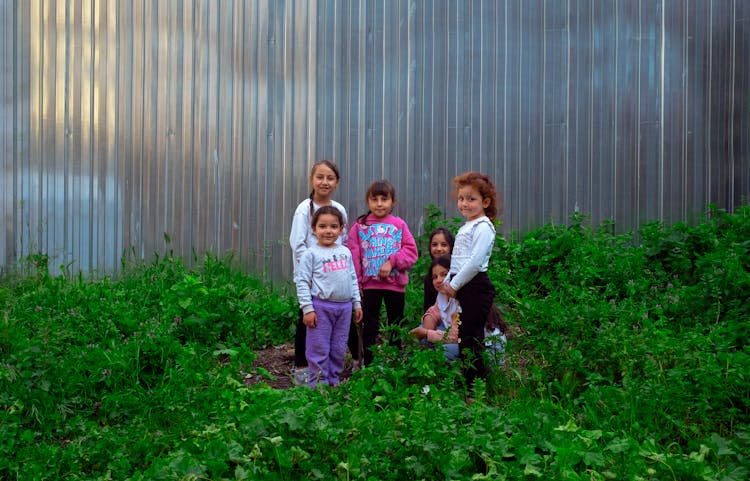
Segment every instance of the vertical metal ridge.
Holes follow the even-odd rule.
[[[734,139],[735,111],[735,88],[729,88],[729,119],[728,126],[730,139]],[[730,59],[737,59],[736,52],[736,21],[732,21],[730,24],[731,37],[730,50]],[[734,149],[729,149],[728,176],[729,179],[735,179],[735,154]],[[729,182],[729,190],[728,207],[731,211],[736,207],[735,202],[736,197],[735,192],[735,182]],[[734,82],[736,74],[736,61],[730,62],[730,73],[729,78]],[[736,0],[733,0],[731,4],[732,16],[733,20],[737,18],[736,5]]]
[[[686,0],[686,6],[683,17],[683,27],[685,34],[682,42],[683,54],[683,101],[682,106],[684,113],[682,127],[682,153],[680,161],[682,169],[682,176],[681,180],[682,194],[681,201],[682,207],[681,212],[682,220],[687,221],[688,211],[688,150],[689,114],[691,111],[688,99],[690,88],[690,78],[688,74],[690,65],[689,50],[690,25],[688,20],[689,18],[689,0]]]
[[[658,195],[657,199],[658,203],[658,220],[664,221],[664,206],[665,186],[664,188],[665,178],[664,172],[665,166],[665,137],[664,133],[665,129],[665,80],[666,72],[665,64],[666,42],[666,6],[663,0],[661,6],[661,16],[660,21],[661,25],[660,40],[660,59],[659,63],[660,87],[659,110],[659,120],[660,124],[659,133],[659,172]]]
[[[641,133],[641,109],[642,101],[641,94],[642,90],[641,85],[641,72],[642,54],[641,52],[643,40],[642,21],[642,15],[641,6],[643,0],[638,0],[638,10],[639,14],[638,29],[638,59],[637,108],[636,118],[639,119],[636,134],[636,145],[638,146],[636,154],[636,176],[635,180],[636,190],[634,194],[635,202],[635,212],[634,219],[641,219],[641,202],[640,198],[641,186]]]
[[[618,174],[618,166],[619,162],[618,151],[618,139],[620,135],[619,126],[618,103],[615,99],[613,102],[614,116],[613,114],[614,123],[614,131],[612,151],[613,158],[612,179],[612,192],[616,191],[619,183]],[[620,43],[620,27],[618,0],[615,0],[615,4],[614,27],[615,31],[614,54],[614,77],[613,81],[615,95],[619,94],[619,83],[620,77],[619,73]],[[619,213],[619,208],[618,204],[619,196],[613,196],[612,203],[613,208],[612,213]]]
[[[54,3],[35,0],[4,5],[0,33],[4,40],[0,129],[3,178],[0,208],[7,227],[0,254],[9,263],[40,249],[77,270],[114,269],[124,247],[146,259],[168,247],[163,234],[172,237],[171,248],[192,263],[194,253],[236,251],[242,267],[286,279],[291,264],[285,243],[293,208],[308,192],[307,178],[310,161],[330,157],[342,167],[342,183],[334,198],[344,204],[352,217],[363,210],[363,192],[374,177],[389,176],[399,188],[399,214],[419,232],[425,206],[433,202],[448,218],[456,214],[450,177],[470,168],[495,176],[507,206],[502,232],[524,231],[550,221],[564,223],[576,208],[596,221],[612,218],[621,231],[653,218],[668,222],[698,218],[694,212],[711,201],[730,210],[750,194],[745,164],[750,144],[742,138],[750,116],[738,96],[750,89],[750,77],[741,69],[749,3],[610,0],[437,2],[358,0],[316,0],[304,3],[271,1],[109,2],[76,0]]]
[[[709,15],[710,19],[709,24],[708,47],[709,54],[708,57],[708,91],[707,108],[708,112],[706,117],[709,131],[712,125],[713,87],[713,7],[714,1],[710,0],[709,5]],[[712,171],[711,166],[713,162],[712,155],[712,150],[709,148],[706,154],[707,160],[705,170],[706,181],[705,186],[707,190],[706,195],[707,200],[712,198],[712,192],[711,188],[713,184],[711,176]]]

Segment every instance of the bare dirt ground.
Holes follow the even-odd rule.
[[[288,343],[277,346],[272,346],[257,352],[257,356],[252,370],[245,375],[245,383],[250,385],[264,382],[270,386],[277,389],[286,389],[293,386],[291,375],[291,370],[294,364],[294,348],[292,343]],[[341,381],[344,381],[351,376],[351,366],[348,362],[341,376]],[[263,376],[257,368],[261,368],[267,371],[274,379]]]
[[[291,373],[294,363],[294,347],[292,343],[287,343],[276,346],[272,346],[256,352],[257,357],[251,369],[245,375],[244,384],[251,385],[263,382],[276,389],[286,389],[293,386]],[[341,382],[348,380],[352,373],[351,359],[347,356],[347,362],[340,377]],[[511,326],[506,335],[509,340],[519,336],[524,331],[518,326]],[[530,361],[523,354],[520,358],[522,368]],[[267,371],[271,377],[262,375],[261,370]]]

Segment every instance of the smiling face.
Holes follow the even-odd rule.
[[[376,195],[370,195],[367,200],[369,210],[376,218],[381,219],[386,217],[392,211],[393,205],[393,197],[388,195],[378,194]]]
[[[445,235],[442,233],[435,233],[430,240],[429,251],[430,255],[433,259],[439,257],[449,255],[451,254],[450,249],[450,245],[447,240]]]
[[[335,244],[339,236],[341,235],[343,227],[337,217],[332,214],[321,214],[313,227],[313,232],[318,240],[318,244],[322,246],[331,246]]]
[[[465,217],[467,221],[471,221],[485,215],[485,210],[490,204],[490,198],[483,198],[477,189],[470,185],[460,186],[457,193],[457,207],[460,213]]]
[[[313,201],[319,204],[328,202],[332,193],[333,193],[338,185],[339,180],[336,174],[331,168],[324,164],[321,164],[316,167],[312,173],[310,180],[314,194]]]
[[[441,265],[434,265],[431,272],[432,278],[432,283],[435,290],[438,290],[445,279],[448,273],[448,269]]]

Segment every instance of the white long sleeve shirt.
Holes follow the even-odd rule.
[[[496,232],[494,226],[488,217],[484,216],[468,222],[461,226],[456,236],[451,257],[450,276],[450,285],[456,292],[460,289],[480,272],[486,272],[494,243]]]
[[[308,198],[302,201],[297,207],[293,216],[292,224],[289,239],[290,246],[293,254],[293,267],[296,272],[297,265],[303,253],[311,246],[317,244],[317,239],[313,234],[311,225],[312,217],[310,210],[311,199]],[[347,233],[346,225],[348,221],[346,209],[338,202],[331,200],[331,205],[341,211],[344,219],[344,224],[341,235],[336,244],[343,245]],[[320,206],[314,203],[313,208],[315,212]]]

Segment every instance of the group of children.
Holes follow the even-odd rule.
[[[343,206],[331,198],[340,181],[339,169],[332,161],[323,160],[313,164],[310,176],[311,194],[296,208],[289,239],[293,254],[294,276],[300,308],[300,316],[295,336],[295,381],[314,387],[318,384],[337,385],[345,363],[347,346],[355,363],[369,365],[373,358],[372,348],[379,333],[380,306],[384,303],[389,324],[399,323],[403,317],[408,276],[418,257],[416,243],[405,221],[392,213],[396,198],[395,188],[386,179],[373,182],[366,191],[367,214],[360,215],[347,231],[347,213]],[[420,327],[410,330],[411,334],[426,344],[442,346],[447,359],[465,361],[465,380],[470,385],[477,376],[484,376],[485,368],[482,353],[486,347],[501,358],[504,340],[502,320],[493,302],[495,290],[488,277],[487,270],[495,236],[494,220],[497,214],[497,193],[491,180],[484,173],[468,172],[454,178],[458,210],[466,220],[454,238],[449,229],[439,228],[430,235],[429,248],[432,263],[425,279],[425,312]]]

